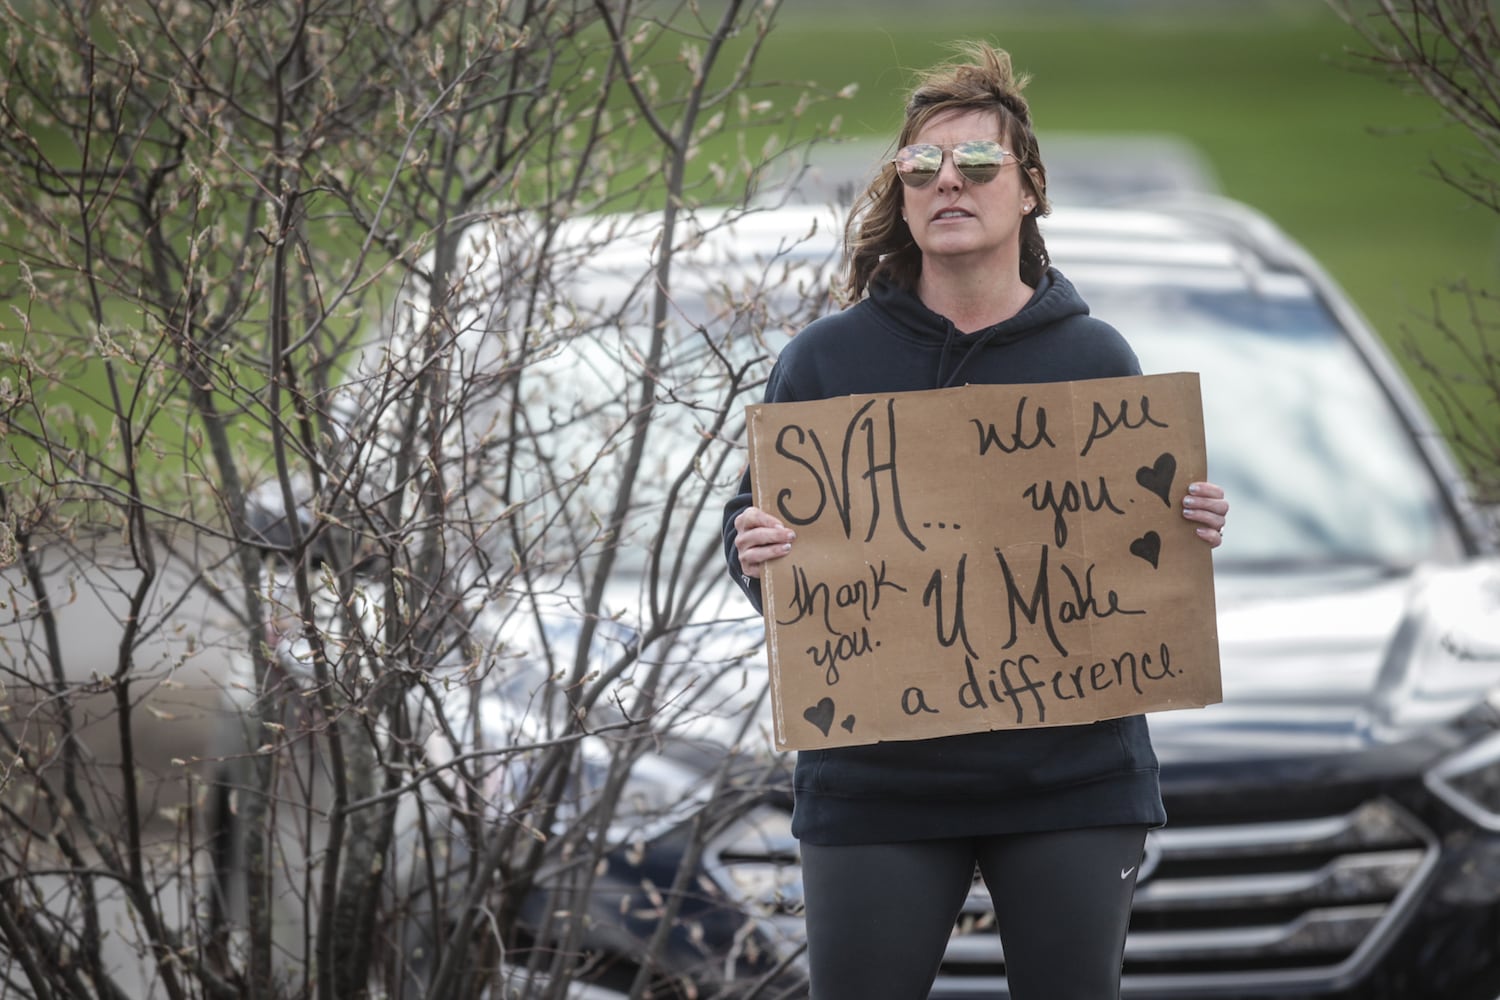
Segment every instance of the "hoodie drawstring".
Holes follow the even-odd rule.
[[[939,368],[939,388],[947,388],[953,386],[970,361],[991,341],[996,337],[999,331],[999,325],[990,327],[978,333],[971,335],[971,340],[962,356],[945,379],[941,373],[946,367],[951,345],[955,342],[957,330],[949,321]]]
[[[951,351],[957,337],[956,327],[949,321],[945,320],[945,336],[940,354],[936,382],[936,387],[941,388],[949,387],[951,379],[944,374],[947,368]],[[963,358],[957,367],[961,368]]]

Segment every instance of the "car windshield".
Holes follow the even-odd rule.
[[[1229,546],[1215,559],[1220,568],[1350,565],[1402,568],[1452,549],[1454,541],[1437,483],[1382,387],[1328,310],[1299,279],[1272,294],[1236,283],[1233,287],[1179,287],[1108,281],[1080,283],[1094,313],[1111,321],[1130,340],[1147,374],[1194,370],[1201,374],[1210,478],[1224,486],[1233,503]]]

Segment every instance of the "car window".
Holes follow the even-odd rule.
[[[1098,283],[1085,288],[1093,312],[1114,324],[1132,342],[1145,372],[1197,371],[1201,374],[1210,477],[1228,490],[1233,506],[1228,546],[1216,557],[1216,565],[1370,564],[1400,568],[1440,554],[1456,545],[1435,480],[1378,381],[1327,309],[1310,292],[1265,294],[1247,287],[1169,287]]]

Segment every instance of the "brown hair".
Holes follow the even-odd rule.
[[[1021,93],[1030,77],[1015,74],[1009,54],[980,41],[954,44],[955,54],[966,61],[945,62],[921,74],[908,100],[896,148],[908,145],[932,119],[950,112],[991,111],[997,115],[1001,135],[1019,159],[1023,180],[1035,200],[1035,209],[1023,218],[1020,235],[1020,278],[1035,288],[1051,262],[1036,220],[1051,210],[1045,194],[1046,178],[1027,103]],[[921,253],[901,215],[902,187],[893,167],[887,163],[856,201],[846,228],[847,259],[842,292],[850,303],[862,297],[872,277],[879,274],[913,290],[921,271]]]

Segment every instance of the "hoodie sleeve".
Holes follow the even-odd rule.
[[[730,575],[745,594],[758,612],[764,612],[761,581],[743,574],[735,544],[736,532],[734,520],[739,513],[752,505],[752,488],[748,464],[740,481],[739,492],[725,504],[723,532],[725,557]]]
[[[764,612],[761,582],[744,574],[735,544],[736,535],[735,518],[739,513],[753,504],[753,492],[748,462],[739,482],[738,492],[725,504],[722,531],[726,563],[730,576],[746,595],[758,612]],[[768,379],[763,402],[788,402],[798,398],[791,388],[783,365],[787,356],[783,355],[774,366]]]

